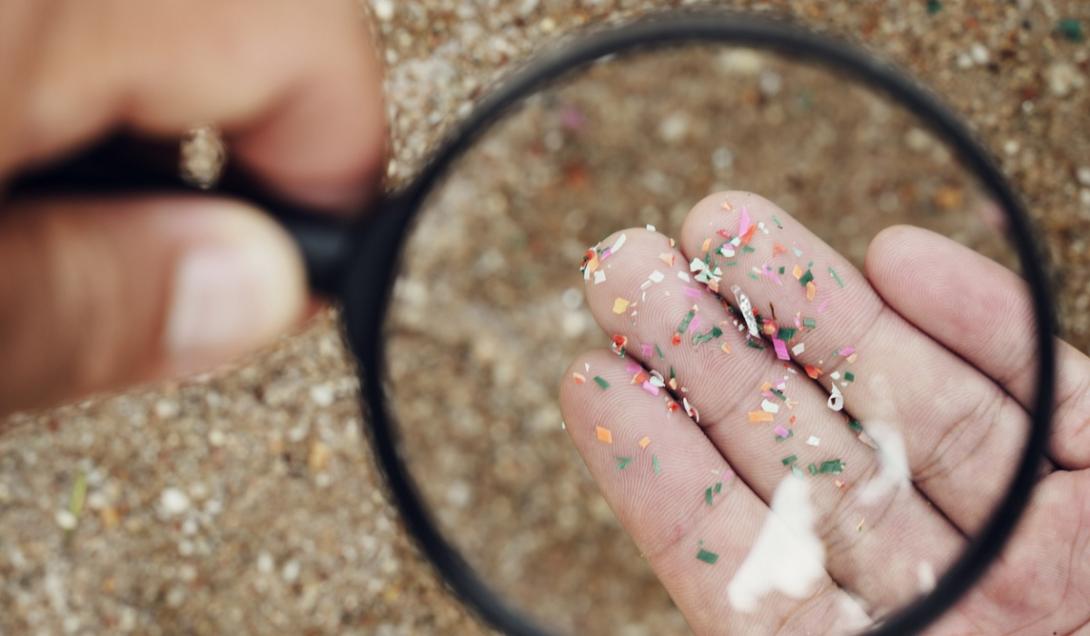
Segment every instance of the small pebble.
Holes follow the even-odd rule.
[[[78,520],[74,514],[67,510],[58,510],[54,517],[56,524],[64,530],[69,531],[75,529],[78,523]]]
[[[320,384],[310,387],[310,399],[316,404],[323,407],[328,407],[333,403],[335,395],[333,387],[328,384]]]
[[[384,22],[392,19],[395,12],[395,8],[393,0],[373,0],[372,6],[373,8],[375,17]]]
[[[161,515],[168,518],[179,515],[187,511],[190,506],[190,501],[186,494],[176,488],[171,487],[163,490],[160,496],[159,507]]]

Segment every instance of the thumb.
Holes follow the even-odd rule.
[[[0,414],[163,377],[201,371],[260,345],[299,320],[307,299],[301,259],[291,239],[265,214],[239,203],[208,198],[157,196],[101,199],[56,199],[21,202],[7,207],[0,221],[0,349],[6,358],[0,368]]]

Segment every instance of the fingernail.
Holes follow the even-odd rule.
[[[245,244],[239,245],[203,246],[185,254],[176,267],[165,332],[165,344],[176,372],[184,373],[202,370],[263,343],[293,323],[302,303],[295,263],[278,244]]]

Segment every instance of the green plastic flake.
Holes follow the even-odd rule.
[[[747,273],[748,277],[755,281],[759,281],[760,279],[758,275],[752,271],[751,271]]]
[[[710,565],[714,565],[717,561],[719,557],[717,553],[706,550],[707,549],[700,548],[696,556],[697,559]]]
[[[840,288],[844,288],[844,283],[836,271],[830,266],[828,269],[829,273],[836,282]]]
[[[818,474],[818,468],[815,463],[810,463],[807,468],[810,475],[814,475]]]
[[[798,458],[793,454],[783,458],[781,461],[784,466],[790,466],[796,463]]]
[[[1055,30],[1068,40],[1072,42],[1082,42],[1085,38],[1081,23],[1077,19],[1071,18],[1066,18],[1058,21]]]
[[[780,275],[784,275],[785,273],[785,266],[780,266],[778,270],[778,271]]]
[[[694,335],[692,341],[694,345],[702,344],[708,342],[721,336],[723,332],[718,326],[713,326],[707,333]]]
[[[655,474],[661,474],[661,466],[657,455],[652,455],[652,464],[653,470]]]
[[[760,350],[764,350],[765,346],[759,341],[755,338],[751,337],[747,337],[746,341],[746,345],[752,348]]]
[[[816,320],[812,318],[803,318],[803,325],[808,329],[812,329],[816,328]]]
[[[853,382],[855,378],[855,376],[853,372],[846,372],[845,371],[844,376],[845,381],[849,382]]]
[[[70,493],[68,510],[72,515],[78,519],[85,505],[87,490],[87,481],[86,476],[81,470],[77,475]]]
[[[777,389],[773,388],[769,390],[781,400],[786,401],[786,397],[782,390]]]
[[[807,269],[803,275],[799,279],[800,284],[804,287],[810,282],[813,281],[814,277],[811,269]]]
[[[778,228],[782,230],[783,226],[781,222],[776,215],[772,215],[772,219],[774,223]]]
[[[630,457],[615,456],[617,464],[618,470],[623,470],[629,466],[632,462],[634,460]]]
[[[705,489],[704,497],[706,505],[711,506],[713,503],[713,487],[709,487]]]
[[[752,253],[756,251],[752,246],[747,244],[741,248],[744,253]]]
[[[858,433],[863,432],[863,428],[861,424],[858,420],[850,420],[849,425],[850,429]]]
[[[824,474],[839,474],[843,472],[843,461],[838,459],[824,461],[817,469],[817,473]]]
[[[593,379],[596,384],[603,390],[607,389],[611,386],[605,379],[600,376],[595,376]]]
[[[927,5],[927,10],[928,14],[932,15],[936,14],[942,10],[943,6],[940,0],[928,0]]]
[[[671,365],[669,368],[668,376],[671,380],[676,378],[675,368]]]
[[[778,338],[784,342],[788,342],[796,336],[797,329],[792,327],[780,327],[777,334]]]
[[[688,329],[691,322],[695,315],[695,310],[690,309],[686,315],[680,323],[677,329],[677,333],[681,334],[685,333]]]
[[[664,354],[659,345],[655,344],[655,350],[660,359],[664,359]]]

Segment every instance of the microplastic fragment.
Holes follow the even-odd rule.
[[[777,332],[777,337],[785,341],[789,341],[795,337],[797,329],[789,327],[780,327]]]
[[[612,444],[613,440],[611,431],[604,427],[600,426],[596,426],[596,436],[599,441],[606,444]]]
[[[838,355],[847,358],[855,353],[855,346],[845,346],[838,351]]]
[[[840,288],[844,288],[844,283],[836,271],[829,265],[828,270],[830,275],[836,282]]]
[[[586,380],[585,376],[577,372],[572,372],[572,378],[576,384],[584,384]]]
[[[678,271],[677,273],[677,277],[681,280],[685,282],[690,282],[691,280],[689,274],[683,271]]]
[[[633,458],[629,457],[616,456],[615,458],[619,470],[624,470],[627,466],[631,464]]]
[[[863,428],[861,424],[858,420],[851,420],[849,423],[849,428],[854,431],[858,433],[863,433]]]
[[[816,296],[816,285],[811,281],[806,284],[806,297],[808,301],[813,301]]]
[[[746,232],[750,230],[752,222],[747,208],[743,207],[740,215],[738,233],[739,236],[746,234]]]
[[[661,474],[661,466],[657,455],[652,455],[652,464],[653,470],[655,474]]]
[[[664,354],[662,350],[659,346],[659,345],[655,344],[654,349],[660,359],[664,359]]]
[[[820,438],[812,435],[807,439],[806,444],[810,446],[817,447],[820,445]]]
[[[787,349],[786,343],[781,339],[777,338],[773,338],[773,343],[776,355],[778,359],[788,361],[791,359]]]
[[[823,371],[819,368],[812,365],[804,365],[804,369],[807,375],[812,379],[816,379],[822,375]]]
[[[751,411],[747,414],[749,422],[753,423],[770,422],[774,420],[773,414],[763,411]]]
[[[799,265],[795,264],[793,267],[792,272],[793,277],[797,280],[801,279],[802,275],[803,275],[803,271]],[[800,283],[804,285],[806,283]]]
[[[656,230],[655,226],[651,224],[648,224],[644,227],[650,232],[656,232]]]
[[[781,406],[769,400],[765,399],[762,402],[761,407],[764,412],[775,414],[779,412]]]
[[[713,488],[709,486],[706,489],[704,495],[706,505],[711,506],[713,503]]]
[[[654,270],[647,278],[654,283],[658,283],[664,280],[664,274],[658,270]]]
[[[698,552],[696,557],[697,559],[710,565],[714,565],[717,561],[719,557],[717,553],[706,550],[702,548]]]
[[[673,267],[675,262],[676,254],[669,252],[667,253],[663,253],[659,255],[659,259],[663,262],[668,266]]]
[[[808,269],[798,278],[800,285],[805,286],[814,280],[812,270]]]
[[[791,350],[794,355],[798,356],[805,352],[805,343],[801,342],[794,346],[793,346]]]
[[[835,459],[831,460],[823,461],[817,469],[817,474],[839,474],[843,472],[844,465],[841,459]]]
[[[714,494],[720,494],[722,490],[723,484],[722,482],[717,482],[714,487]]]
[[[781,459],[781,463],[785,466],[790,466],[797,462],[797,455],[792,454]]]
[[[649,381],[645,381],[641,384],[641,388],[646,392],[653,396],[658,396],[660,392],[659,387],[653,384]]]
[[[778,228],[782,230],[783,226],[781,222],[776,215],[772,215],[772,219],[774,223]]]
[[[647,436],[645,436],[639,440],[638,444],[641,449],[646,449],[651,442],[651,439]]]
[[[776,441],[781,442],[793,436],[793,431],[781,425],[779,425],[774,428],[774,432]]]
[[[803,325],[808,329],[812,329],[816,328],[816,320],[812,318],[803,318]]]
[[[844,377],[845,381],[849,382],[853,382],[855,378],[855,374],[849,371],[844,373]]]
[[[714,326],[705,333],[701,334],[699,333],[694,335],[692,341],[694,345],[703,344],[721,336],[723,332],[721,328],[717,326]]]
[[[690,323],[695,315],[696,311],[694,307],[694,309],[690,309],[680,323],[677,329],[677,333],[681,334],[685,333],[688,329]]]
[[[594,274],[594,281],[595,285],[596,285],[606,282],[606,273],[602,270],[597,270]]]
[[[615,241],[610,248],[611,255],[617,253],[626,242],[626,234],[622,233]]]
[[[760,332],[757,324],[752,312],[752,306],[748,297],[738,285],[732,285],[731,290],[735,297],[739,311],[746,323],[750,335],[755,338],[760,338]]]
[[[844,408],[844,399],[842,394],[836,385],[834,383],[831,387],[831,392],[827,400],[827,405],[831,410],[839,412]]]
[[[594,376],[593,380],[600,388],[604,390],[610,388],[610,383],[600,376]]]
[[[623,314],[627,309],[630,304],[629,300],[619,297],[617,297],[614,301],[612,309],[614,314]]]

